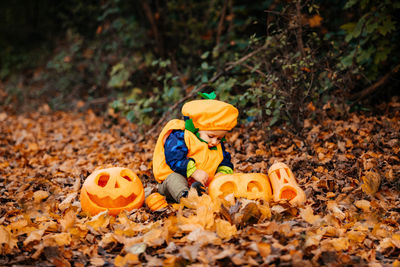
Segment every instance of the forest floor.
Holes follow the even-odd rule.
[[[400,266],[400,103],[388,103],[385,112],[379,115],[352,113],[345,119],[338,119],[327,110],[316,120],[306,120],[302,132],[294,135],[283,128],[276,127],[270,130],[263,126],[247,125],[238,126],[227,137],[227,149],[231,153],[236,172],[265,174],[273,162],[282,161],[290,166],[306,196],[306,204],[296,207],[285,202],[273,203],[260,200],[234,199],[223,201],[221,206],[214,203],[208,195],[198,197],[192,193],[185,205],[171,205],[162,211],[152,212],[144,205],[140,209],[122,213],[115,218],[104,212],[92,217],[81,210],[79,196],[83,181],[96,169],[119,166],[132,169],[142,181],[147,195],[157,190],[152,171],[152,155],[157,135],[150,136],[140,132],[136,126],[122,119],[109,119],[95,115],[93,111],[77,112],[52,112],[45,106],[31,114],[14,115],[0,112],[0,265],[28,266],[122,266],[140,264],[147,266],[221,265],[330,266]]]

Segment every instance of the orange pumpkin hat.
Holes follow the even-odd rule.
[[[226,130],[228,131],[235,127],[237,123],[238,111],[233,105],[226,103],[222,101],[211,99],[203,99],[201,100],[196,100],[188,102],[182,107],[182,114],[192,119],[195,128],[197,128],[200,130],[206,130],[210,131],[215,130]]]

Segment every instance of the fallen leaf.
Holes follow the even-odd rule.
[[[343,237],[339,238],[335,238],[330,241],[330,243],[335,249],[337,251],[347,250],[349,246],[349,240],[347,238]]]
[[[345,213],[342,212],[335,201],[328,201],[327,206],[327,207],[332,213],[335,217],[341,220],[344,220],[346,216]]]
[[[378,190],[380,186],[381,182],[381,178],[379,174],[375,172],[369,171],[370,172],[366,172],[365,176],[362,176],[361,179],[363,183],[361,186],[363,192],[373,197]]]
[[[318,235],[310,233],[306,238],[305,244],[303,245],[307,248],[308,247],[314,246],[318,246],[322,237],[323,237],[322,235]]]
[[[229,239],[236,235],[237,234],[237,230],[235,225],[231,225],[228,221],[220,219],[218,219],[215,221],[216,225],[216,231],[218,236],[223,239]]]
[[[370,211],[371,203],[369,201],[365,200],[359,200],[355,202],[354,205],[358,208],[362,210],[364,211],[362,212],[368,212]]]
[[[261,243],[257,243],[258,250],[260,254],[262,257],[266,257],[270,255],[271,253],[271,246],[270,244],[259,242]]]
[[[47,191],[39,190],[37,191],[35,191],[33,195],[34,201],[36,203],[38,203],[47,198],[48,198],[49,194]]]
[[[313,210],[311,207],[312,206],[308,206],[304,209],[300,209],[300,215],[302,218],[302,219],[311,224],[315,224],[316,222],[320,221],[321,217],[318,215],[314,215]]]
[[[37,241],[40,241],[45,231],[46,230],[35,230],[37,231],[32,231],[24,241],[23,243],[26,247],[29,243]]]
[[[0,254],[8,253],[12,251],[13,248],[17,246],[17,239],[13,237],[9,231],[4,227],[0,225]]]

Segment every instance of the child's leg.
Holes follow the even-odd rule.
[[[188,192],[189,188],[187,178],[177,173],[171,173],[162,183],[158,185],[158,189],[159,193],[166,196],[167,200],[172,201],[179,203],[181,197],[186,193],[183,192]]]

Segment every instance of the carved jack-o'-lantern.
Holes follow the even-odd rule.
[[[146,198],[145,202],[149,209],[153,211],[156,211],[160,209],[164,208],[168,206],[165,196],[162,195],[158,193],[152,193]]]
[[[96,171],[89,175],[82,186],[80,198],[82,210],[86,211],[93,215],[103,211],[108,210],[110,214],[115,216],[123,210],[130,210],[142,207],[144,200],[144,191],[142,183],[135,173],[130,169],[118,167],[111,167],[113,168],[101,169]]]
[[[209,195],[214,199],[219,198],[223,198],[227,195],[233,193],[235,197],[241,197],[249,199],[263,199],[269,201],[272,197],[271,187],[268,178],[265,174],[257,173],[235,173],[233,174],[228,174],[216,176],[210,183],[208,189]]]
[[[293,174],[289,167],[283,163],[279,162],[273,164],[268,171],[268,176],[269,176],[273,191],[273,197],[274,201],[278,201],[283,199],[287,199],[292,204],[301,204],[305,202],[306,198],[304,191],[299,187]]]

